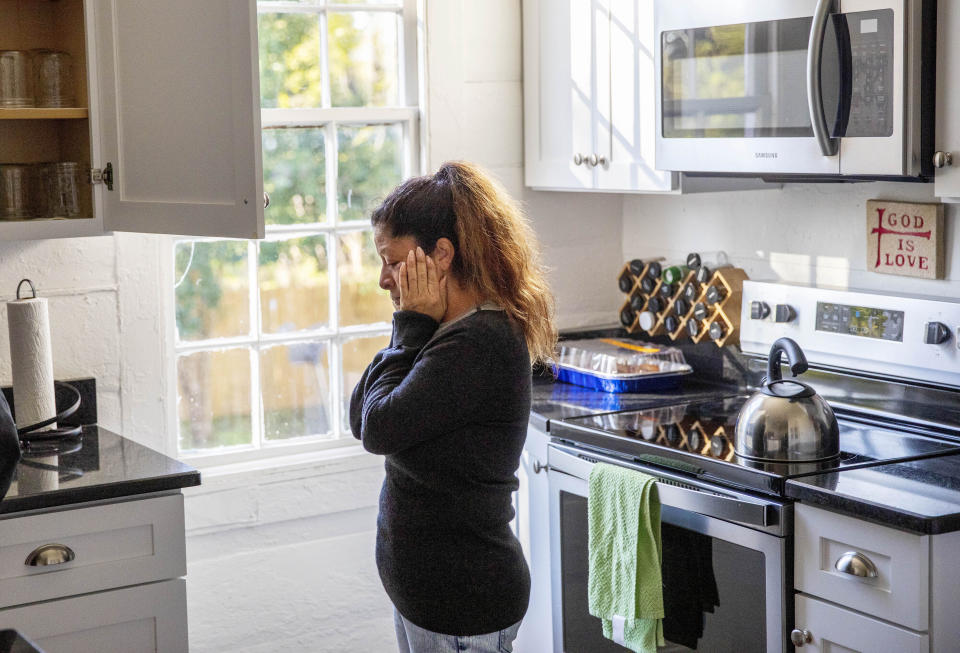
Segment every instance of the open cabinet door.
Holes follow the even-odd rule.
[[[252,0],[92,0],[94,10],[99,111],[100,160],[93,163],[95,168],[112,167],[113,190],[98,188],[106,230],[261,239],[264,234],[256,7]]]

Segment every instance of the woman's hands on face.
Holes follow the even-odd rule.
[[[446,312],[447,304],[447,279],[445,274],[441,279],[435,261],[423,252],[419,246],[414,250],[409,251],[406,262],[402,263],[399,270],[400,310],[409,310],[425,314],[437,321],[441,321]]]

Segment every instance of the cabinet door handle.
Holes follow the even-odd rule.
[[[861,553],[852,551],[848,551],[839,558],[834,565],[836,570],[844,573],[863,578],[876,578],[879,574],[876,566],[868,557]]]
[[[588,162],[591,167],[593,167],[597,166],[600,160],[599,159],[597,154],[593,154],[589,156]]]
[[[579,166],[580,165],[584,162],[584,158],[582,154],[578,153],[576,153],[573,157],[573,161],[575,165]]]
[[[947,166],[951,166],[953,162],[952,152],[937,151],[934,155],[933,162],[934,166],[939,169]]]
[[[30,553],[25,561],[25,565],[35,567],[63,564],[74,560],[76,556],[73,550],[69,547],[62,544],[53,543],[43,545],[37,548]]]
[[[541,464],[539,460],[534,459],[533,466],[533,470],[535,474],[539,474],[542,471],[549,471],[549,465]]]
[[[265,190],[263,194],[264,199],[264,203],[263,205],[265,209],[270,205],[270,197],[269,195]]]
[[[795,647],[801,647],[807,643],[812,643],[813,639],[812,635],[808,629],[794,629],[791,633],[791,641]]]

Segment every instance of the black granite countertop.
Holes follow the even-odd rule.
[[[108,430],[92,425],[83,427],[82,444],[77,450],[56,456],[39,456],[26,452],[17,466],[13,482],[0,502],[0,515],[72,504],[182,488],[200,484],[200,474],[196,469]]]
[[[937,534],[960,530],[960,453],[938,457],[824,474],[789,480],[786,485],[787,496],[803,502],[852,515],[866,520],[918,534]]]

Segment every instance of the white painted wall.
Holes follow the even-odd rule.
[[[428,170],[434,170],[445,160],[466,158],[487,167],[514,197],[522,201],[540,239],[545,263],[551,268],[550,281],[558,301],[558,322],[562,328],[616,322],[616,313],[610,309],[620,301],[615,282],[621,259],[621,195],[538,192],[523,187],[523,156],[521,0],[428,0],[428,87],[427,92]]]
[[[624,198],[623,260],[648,254],[660,254],[673,261],[684,260],[689,251],[725,251],[736,265],[744,268],[753,279],[775,279],[791,282],[951,297],[960,297],[960,259],[955,224],[956,206],[946,205],[946,280],[924,280],[868,272],[866,261],[866,200],[875,198],[935,203],[932,184],[872,182],[852,184],[811,184],[785,185],[782,190],[700,194],[683,196],[629,196]]]

